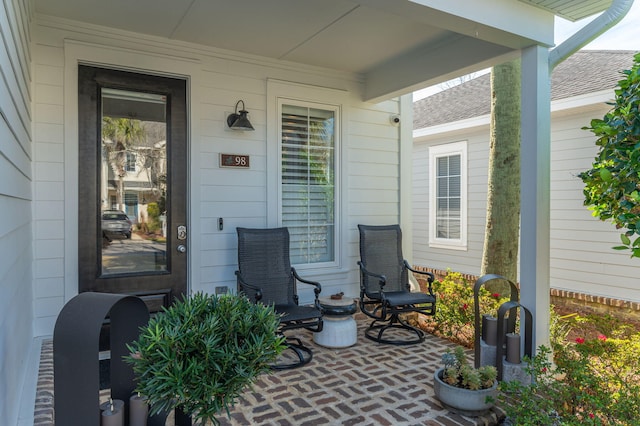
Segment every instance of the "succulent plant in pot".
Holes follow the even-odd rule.
[[[259,375],[270,370],[269,365],[284,348],[283,338],[277,334],[279,319],[272,307],[252,303],[245,296],[228,294],[220,296],[197,293],[176,302],[151,319],[146,327],[142,327],[139,339],[128,346],[132,355],[125,359],[132,365],[137,381],[136,391],[146,397],[151,407],[151,415],[168,412],[178,408],[203,425],[210,421],[215,425],[220,424],[216,417],[224,408],[227,412],[244,390],[256,380]]]
[[[475,369],[467,360],[465,350],[461,347],[457,347],[454,352],[448,351],[442,356],[444,367],[436,371],[434,375],[434,391],[436,396],[446,408],[459,414],[470,416],[478,416],[488,411],[493,405],[498,392],[496,379],[498,370],[493,366],[483,366]]]

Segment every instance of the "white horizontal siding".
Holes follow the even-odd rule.
[[[480,266],[480,258],[477,254],[482,251],[482,243],[484,236],[484,229],[486,218],[486,194],[488,146],[485,133],[486,126],[463,135],[457,134],[453,136],[444,135],[438,136],[414,143],[414,159],[413,166],[414,172],[419,171],[418,177],[414,173],[413,192],[413,217],[414,225],[413,248],[413,263],[421,266],[439,269],[450,269],[465,273],[478,273]],[[429,215],[429,162],[428,151],[430,146],[452,143],[467,140],[468,176],[468,184],[467,250],[459,250],[430,247],[428,239]]]
[[[583,205],[583,183],[577,176],[580,172],[591,168],[597,149],[594,136],[590,132],[580,129],[594,118],[601,118],[608,110],[609,106],[604,105],[598,110],[564,117],[555,121],[552,127],[552,183],[551,212],[551,287],[640,302],[640,290],[637,285],[638,260],[630,258],[627,252],[613,251],[611,247],[620,244],[619,233],[612,224],[602,222],[592,216],[590,211]]]
[[[26,372],[26,361],[33,335],[32,286],[32,262],[33,256],[31,214],[32,204],[32,109],[29,26],[31,21],[30,3],[26,1],[5,1],[0,18],[0,38],[3,42],[3,47],[0,51],[0,260],[0,293],[0,369],[2,376],[0,387],[0,411],[5,424],[12,425],[18,423],[21,392]]]
[[[619,244],[619,233],[612,224],[598,221],[583,204],[583,182],[576,176],[581,172],[590,168],[596,153],[595,138],[591,133],[582,129],[594,118],[601,118],[609,108],[603,104],[574,113],[563,111],[552,115],[551,152],[551,217],[550,262],[551,287],[561,289],[640,302],[640,290],[637,285],[638,259],[630,259],[628,252],[613,251],[611,247]],[[447,137],[446,133],[418,140],[414,144],[414,180],[413,184],[414,244],[414,264],[441,269],[450,268],[457,271],[474,274],[479,274],[484,236],[489,135],[487,127],[470,129],[464,134]],[[449,251],[428,247],[428,146],[460,140],[469,140],[469,246],[467,252]]]
[[[90,50],[94,61],[126,68],[131,67],[190,76],[190,160],[190,285],[192,290],[214,291],[217,286],[235,287],[235,272],[237,261],[236,227],[265,227],[274,225],[270,220],[269,206],[277,196],[268,185],[276,179],[276,171],[269,168],[268,160],[277,150],[276,141],[267,137],[269,111],[267,81],[294,82],[291,86],[293,95],[307,88],[337,90],[345,94],[343,108],[345,134],[341,142],[341,200],[342,254],[337,267],[311,271],[307,277],[321,281],[324,295],[342,291],[351,296],[358,295],[358,238],[356,227],[357,223],[399,223],[399,131],[389,120],[389,115],[399,113],[399,102],[391,100],[374,105],[361,102],[361,83],[354,75],[304,67],[297,67],[271,60],[260,61],[195,45],[86,25],[76,25],[40,15],[34,33],[35,121],[34,125],[35,191],[35,289],[36,329],[38,334],[50,334],[62,300],[69,300],[77,289],[73,258],[78,243],[69,230],[77,226],[70,218],[77,203],[71,190],[78,183],[66,180],[76,175],[72,157],[64,154],[78,150],[75,142],[68,137],[75,129],[64,127],[75,121],[65,116],[64,97],[73,98],[76,88],[64,86],[73,70],[66,67],[69,50],[79,51]],[[256,132],[236,132],[225,130],[226,117],[242,98]],[[250,155],[250,169],[219,168],[220,153]],[[304,290],[301,298],[304,303],[314,297],[312,292]],[[218,218],[223,218],[225,228],[218,230]]]
[[[64,98],[63,94],[64,68],[62,49],[43,45],[37,43],[34,48],[34,84],[35,88],[34,163],[35,176],[34,183],[34,242],[36,249],[34,263],[34,278],[35,298],[34,302],[35,332],[39,336],[52,334],[53,326],[64,301],[64,288],[61,284],[64,280],[64,234],[65,230],[64,213],[64,176],[65,172],[64,155]]]

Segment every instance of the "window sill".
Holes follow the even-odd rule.
[[[467,251],[469,246],[460,244],[460,245],[435,242],[430,242],[429,245],[430,248],[446,249],[460,251]]]

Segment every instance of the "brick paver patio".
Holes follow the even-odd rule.
[[[306,366],[291,370],[275,371],[271,374],[262,376],[252,390],[246,392],[236,404],[230,419],[224,413],[219,417],[223,425],[420,425],[497,425],[505,415],[498,407],[483,417],[473,418],[457,415],[443,408],[434,396],[432,385],[434,371],[440,367],[441,354],[453,344],[445,340],[428,335],[422,344],[402,347],[377,344],[364,338],[363,331],[368,323],[365,319],[358,318],[358,343],[352,347],[340,349],[324,348],[312,343],[312,333],[300,333],[299,337],[314,349],[314,359]],[[52,341],[44,341],[42,348],[33,426],[53,426],[53,374]]]

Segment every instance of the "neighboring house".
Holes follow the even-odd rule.
[[[113,166],[109,160],[109,156],[114,157],[107,149],[102,151],[102,170],[101,181],[105,183],[101,188],[101,210],[115,209],[124,211],[134,223],[144,223],[148,220],[147,207],[149,203],[160,203],[163,207],[166,194],[166,139],[157,141],[152,140],[145,146],[134,146],[127,149],[123,157],[122,178],[118,178]]]
[[[524,69],[531,72],[524,82],[536,90],[523,101],[523,110],[547,123],[547,72],[555,15],[575,20],[605,11],[611,0],[562,1],[549,6],[545,0],[492,0],[490,8],[478,0],[439,1],[282,0],[229,2],[206,0],[5,0],[0,11],[0,262],[0,414],[5,425],[28,424],[32,412],[40,337],[51,336],[59,311],[81,291],[141,293],[154,309],[187,292],[216,292],[235,287],[237,256],[236,227],[273,227],[285,225],[292,229],[292,255],[301,274],[321,282],[325,296],[342,290],[347,296],[358,296],[358,223],[378,224],[399,223],[403,226],[407,258],[411,259],[411,92],[521,55]],[[110,191],[118,191],[100,164],[102,116],[146,120],[166,126],[166,199],[167,241],[123,241],[103,246],[99,211],[112,204]],[[549,306],[542,291],[522,295],[541,322],[535,329],[544,341]],[[544,260],[525,253],[538,243],[536,232],[524,232],[522,264],[545,275]],[[230,130],[228,117],[246,110],[255,131]],[[525,147],[547,146],[549,135],[532,126],[523,139]],[[129,179],[120,193],[140,201],[144,186]],[[541,203],[523,223],[523,231],[533,231],[546,208]],[[527,288],[545,290],[548,282],[532,274]],[[544,197],[533,184],[523,187],[523,198]],[[302,291],[301,303],[312,301],[312,290]],[[395,124],[390,118],[399,115],[406,118]],[[534,166],[528,173],[544,177]]]
[[[611,107],[605,103],[612,101],[617,83],[622,77],[621,72],[632,66],[634,51],[594,51],[584,50],[578,52],[556,67],[552,75],[551,168],[551,217],[550,284],[551,288],[636,302],[640,302],[640,288],[637,281],[639,260],[630,258],[627,252],[613,251],[611,247],[619,244],[619,233],[611,223],[605,223],[591,216],[591,212],[583,204],[583,185],[577,174],[591,167],[597,151],[594,135],[582,127],[589,126],[591,119],[602,118]],[[418,265],[443,270],[449,269],[477,276],[480,272],[486,216],[487,174],[489,149],[490,73],[479,77],[420,100],[414,102],[413,262]],[[443,210],[436,216],[434,206],[438,197]],[[434,185],[437,172],[440,186]]]

